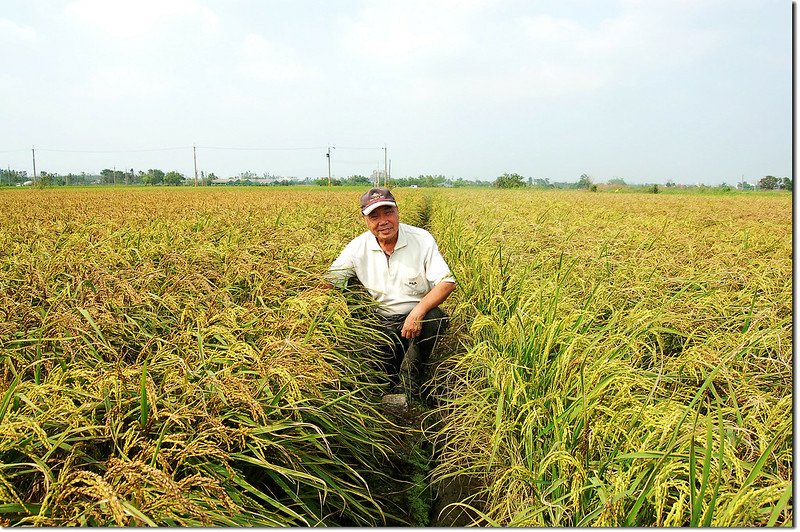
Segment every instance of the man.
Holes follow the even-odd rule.
[[[329,268],[327,277],[336,287],[345,288],[348,279],[356,277],[378,304],[377,311],[381,318],[383,330],[394,342],[391,352],[387,352],[387,371],[391,384],[398,386],[401,363],[412,340],[417,343],[419,356],[411,372],[419,378],[437,340],[448,326],[448,317],[439,307],[455,289],[455,279],[442,256],[432,235],[424,229],[400,223],[398,206],[391,192],[385,188],[372,188],[361,196],[360,206],[368,230],[351,241]]]

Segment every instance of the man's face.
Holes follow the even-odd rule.
[[[390,243],[396,241],[399,229],[399,212],[397,206],[389,206],[385,205],[376,208],[367,215],[363,215],[369,230],[377,239],[381,243],[385,242]]]

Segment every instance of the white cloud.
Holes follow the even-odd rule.
[[[0,39],[11,42],[22,41],[27,42],[31,42],[35,41],[37,37],[37,33],[35,29],[29,26],[18,24],[11,20],[0,17]]]
[[[543,43],[561,43],[568,42],[573,39],[578,35],[585,31],[580,24],[572,20],[563,18],[558,18],[547,15],[540,15],[533,17],[526,17],[521,20],[521,24],[525,32],[530,38]]]
[[[296,52],[290,47],[277,43],[271,42],[256,34],[249,34],[243,39],[240,49],[241,58],[238,68],[239,75],[259,81],[270,82],[297,82],[318,80],[320,76],[316,70],[304,64],[299,60]]]
[[[26,108],[30,91],[26,90],[26,83],[21,77],[7,74],[0,74],[0,101],[9,102],[14,102],[16,105],[4,105],[3,110],[4,118],[9,119],[9,115],[20,116],[26,114]]]
[[[575,78],[595,81],[582,86],[594,90],[601,86],[609,86],[647,75],[654,71],[692,63],[703,58],[721,43],[721,34],[711,29],[694,29],[686,21],[687,14],[679,9],[667,10],[650,9],[650,4],[627,2],[629,7],[614,17],[603,20],[593,26],[583,25],[574,20],[543,15],[521,18],[520,23],[529,41],[531,52],[526,59],[535,65],[534,69]]]
[[[145,99],[159,96],[167,93],[172,86],[170,80],[162,76],[156,79],[147,72],[137,67],[125,66],[112,66],[99,69],[89,76],[88,81],[81,90],[85,92],[82,96],[92,99],[108,101],[135,99]]]
[[[718,44],[720,35],[712,29],[692,29],[680,13],[670,12],[672,16],[644,8],[640,10],[624,12],[618,17],[604,21],[597,29],[590,31],[576,42],[576,50],[588,56],[613,59],[638,66],[651,65],[663,65],[667,63],[686,63],[691,62],[705,55]]]
[[[505,69],[492,75],[468,75],[451,78],[425,77],[416,78],[408,87],[406,95],[417,100],[438,100],[444,107],[461,102],[479,102],[483,105],[490,106],[497,102],[529,101],[533,98],[544,97],[568,97],[577,93],[595,91],[608,85],[609,81],[606,73],[577,65],[571,65],[547,62],[539,62]]]
[[[459,1],[453,0],[444,0],[433,2],[422,0],[412,0],[403,2],[367,3],[364,8],[353,16],[341,18],[344,48],[349,52],[367,59],[394,65],[413,65],[430,58],[450,56],[464,50],[470,42],[470,24],[479,13],[494,2],[490,0]]]
[[[687,64],[701,58],[719,44],[719,35],[711,30],[695,28],[690,22],[698,9],[683,10],[681,5],[656,1],[654,9],[646,2],[628,1],[615,15],[590,24],[576,19],[537,13],[536,3],[514,19],[498,18],[502,5],[490,0],[470,2],[413,0],[400,3],[367,3],[354,15],[340,19],[345,53],[369,65],[370,72],[392,80],[399,89],[418,101],[457,101],[464,98],[487,98],[491,101],[506,101],[537,96],[567,96],[616,86],[661,69]]]
[[[204,33],[215,33],[218,29],[219,23],[218,18],[212,11],[193,0],[139,0],[135,2],[124,0],[74,0],[64,8],[67,16],[89,28],[110,37],[126,40],[158,32],[168,31],[171,26],[188,25]]]

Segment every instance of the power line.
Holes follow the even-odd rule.
[[[227,150],[250,151],[286,151],[309,150],[326,150],[327,148],[323,146],[309,147],[230,147],[208,146],[198,146],[196,148],[214,150]]]
[[[362,160],[345,159],[341,159],[337,158],[335,162],[342,163],[350,164],[365,165],[369,165],[376,166],[381,164],[381,161],[373,160],[368,160],[360,159]]]
[[[121,153],[156,152],[159,151],[168,151],[187,150],[193,147],[191,146],[184,147],[170,147],[160,148],[138,149],[126,149],[104,150],[75,150],[51,148],[36,148],[39,151],[66,153],[106,153],[110,154]]]
[[[225,150],[314,150],[325,149],[322,147],[290,147],[286,148],[272,147],[225,147],[203,146],[176,146],[174,147],[148,148],[134,149],[105,149],[101,150],[93,149],[74,149],[52,148],[37,148],[38,151],[56,152],[63,153],[107,153],[109,154],[122,153],[155,152],[162,151],[171,151],[186,150],[194,148]],[[26,147],[20,149],[0,150],[1,153],[23,152],[28,150]]]
[[[283,147],[254,147],[232,146],[176,146],[172,147],[149,148],[133,149],[72,149],[40,147],[35,149],[41,152],[78,153],[105,153],[109,154],[122,153],[131,153],[188,150],[190,149],[223,150],[252,151],[288,151],[311,150],[326,150],[326,146],[305,146]],[[343,147],[337,146],[337,149],[354,150],[367,150],[384,149],[383,147],[375,146],[367,146]],[[24,152],[29,150],[26,148],[1,150],[0,153],[5,153]]]
[[[363,150],[367,150],[384,149],[383,147],[379,146],[359,147],[345,147],[337,146],[337,149],[342,149]]]
[[[308,151],[325,151],[326,147],[322,146],[193,146],[179,146],[127,149],[73,149],[50,147],[31,148],[34,180],[37,178],[37,170],[36,151],[48,153],[87,154],[103,154],[117,156],[124,154],[185,151],[191,149],[194,163],[195,183],[198,179],[198,159],[197,149],[209,151],[217,150],[230,151],[245,151],[260,152],[271,151],[275,152]],[[386,161],[387,149],[386,145],[382,146],[365,146],[361,146],[327,147],[327,158],[329,179],[331,175],[331,149],[356,150],[384,150],[384,181],[388,170]],[[338,163],[355,165],[365,167],[381,164],[375,160],[357,157],[346,159],[337,160]],[[27,148],[0,150],[0,153],[21,153],[27,151]]]

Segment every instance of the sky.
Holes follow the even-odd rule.
[[[367,175],[388,165],[392,177],[440,175],[453,178],[492,180],[506,172],[554,182],[574,182],[587,173],[596,183],[619,177],[629,183],[730,184],[792,174],[792,3],[787,0],[289,0],[3,0],[0,10],[0,166],[32,173],[35,154],[37,173],[97,173],[104,168],[175,171],[194,177],[195,155],[198,171],[226,177],[248,172],[296,177],[328,177],[328,147],[332,177]]]

